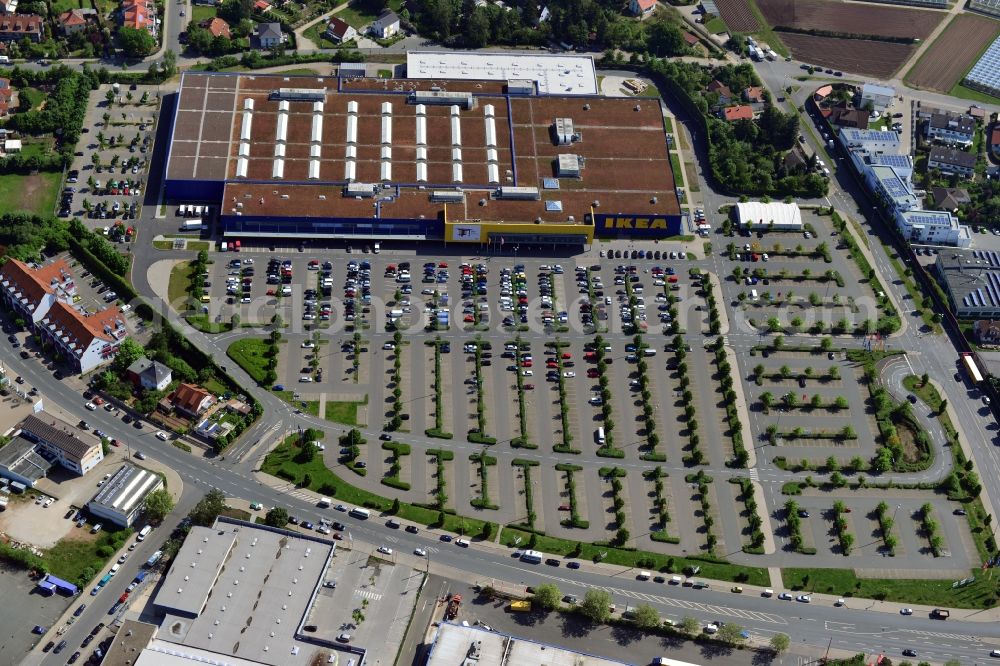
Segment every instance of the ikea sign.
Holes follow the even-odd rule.
[[[596,214],[595,218],[597,235],[604,237],[627,236],[659,238],[677,235],[681,234],[681,215],[643,215],[621,214]]]

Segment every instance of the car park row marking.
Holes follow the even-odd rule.
[[[666,597],[613,588],[603,588],[614,594],[679,608],[688,609],[710,614],[721,615],[777,624],[789,624],[785,618],[768,613],[738,609],[697,602],[692,602]]]
[[[949,633],[904,629],[903,632],[916,634],[925,637],[941,638],[975,642],[980,642],[980,639],[974,636],[968,635]]]

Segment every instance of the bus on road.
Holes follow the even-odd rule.
[[[969,379],[975,384],[981,383],[984,379],[972,354],[967,352],[961,354],[961,359]]]

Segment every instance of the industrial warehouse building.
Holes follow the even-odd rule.
[[[126,462],[109,478],[86,507],[94,516],[108,520],[117,525],[124,527],[130,527],[145,507],[145,501],[149,494],[163,487],[163,479],[157,474]]]
[[[608,98],[566,92],[587,80],[586,68],[566,67],[566,77],[578,83],[561,82],[553,68],[505,62],[465,69],[496,77],[522,75],[536,78],[483,80],[331,78],[185,72],[179,89],[166,172],[166,197],[177,202],[199,201],[219,205],[221,235],[230,239],[255,238],[442,240],[478,244],[587,244],[596,236],[664,237],[681,233],[681,215],[669,158],[662,112],[657,100]],[[463,63],[424,61],[424,77],[442,70],[459,77]]]
[[[985,250],[959,251],[940,251],[936,260],[935,267],[939,280],[948,295],[952,310],[956,317],[964,319],[1000,319],[1000,253]]]

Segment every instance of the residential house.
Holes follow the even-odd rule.
[[[706,88],[708,93],[718,93],[718,103],[721,105],[729,105],[733,100],[733,94],[729,88],[729,87],[714,79]]]
[[[925,135],[927,139],[950,145],[956,145],[967,147],[972,145],[976,128],[976,120],[971,116],[966,114],[936,113],[931,115],[926,124]]]
[[[861,97],[860,106],[864,107],[870,104],[874,110],[881,112],[891,105],[895,95],[895,90],[891,87],[874,84],[863,84],[861,91]]]
[[[972,330],[975,341],[979,344],[990,345],[1000,345],[1000,321],[992,320],[977,320],[973,323]]]
[[[113,359],[118,350],[120,342],[128,336],[124,316],[116,306],[93,314],[85,315],[63,301],[57,301],[49,309],[48,313],[37,323],[35,328],[45,343],[51,344],[78,372],[85,373]]]
[[[149,0],[125,0],[122,6],[121,12],[122,20],[122,26],[137,29],[144,29],[154,34],[156,30],[156,11],[152,4]]]
[[[786,153],[783,159],[783,163],[786,170],[791,173],[804,172],[808,166],[808,162],[800,147],[796,145]]]
[[[757,86],[753,86],[746,88],[743,92],[743,100],[752,104],[759,104],[765,102],[764,88]]]
[[[997,159],[1000,159],[1000,125],[996,125],[992,130],[990,137],[990,150]]]
[[[942,210],[954,210],[971,202],[971,198],[966,190],[961,188],[939,187],[931,187],[931,191],[935,207]]]
[[[944,174],[955,174],[968,177],[973,175],[975,171],[976,159],[975,155],[957,149],[939,146],[935,146],[931,150],[928,160],[928,169],[937,169]]]
[[[83,9],[72,9],[58,15],[57,20],[57,24],[64,35],[69,35],[86,30],[91,21],[96,21],[96,10],[89,8]]]
[[[986,118],[986,109],[980,106],[972,105],[969,109],[968,113],[976,122],[981,123],[985,122]]]
[[[254,7],[254,11],[264,14],[268,13],[271,9],[271,4],[264,0],[255,0],[253,7]]]
[[[656,0],[630,0],[629,5],[629,9],[632,14],[640,17],[651,14],[654,10],[656,6]]]
[[[837,126],[864,129],[868,128],[871,114],[869,110],[862,108],[849,107],[844,101],[826,109],[822,110],[831,123]]]
[[[0,42],[20,41],[24,39],[34,42],[41,42],[43,35],[43,17],[33,14],[0,15]]]
[[[162,363],[143,357],[136,360],[126,371],[127,378],[135,385],[147,390],[162,391],[168,387],[172,380],[172,372],[170,368]]]
[[[267,49],[276,47],[283,43],[284,37],[279,23],[274,22],[272,23],[262,23],[258,25],[257,38],[260,49]]]
[[[388,9],[383,11],[370,27],[370,31],[376,38],[386,39],[396,35],[400,30],[400,17],[394,12]]]
[[[104,459],[101,440],[87,433],[81,433],[80,429],[44,412],[27,416],[20,425],[20,435],[35,443],[37,452],[49,461],[58,463],[63,467],[80,475],[84,475]]]
[[[683,36],[685,43],[688,47],[694,47],[700,43],[700,39],[695,35],[688,31],[683,32]]]
[[[330,40],[339,43],[346,42],[356,38],[357,34],[356,30],[344,21],[336,17],[332,17],[327,26],[325,34]]]
[[[182,383],[177,388],[166,400],[176,412],[189,418],[196,418],[209,409],[215,401],[214,396],[204,388],[192,384]]]
[[[15,14],[18,6],[18,0],[0,0],[0,14]]]
[[[70,303],[76,292],[76,285],[69,266],[65,261],[59,260],[43,266],[30,266],[16,259],[9,259],[0,268],[0,298],[30,327],[36,324],[46,315],[53,304],[60,299]]]
[[[225,20],[218,17],[213,17],[202,22],[201,26],[209,32],[214,37],[223,37],[227,39],[231,38],[230,26]]]
[[[726,107],[720,110],[720,117],[728,122],[733,122],[737,120],[752,120],[754,116],[752,107],[748,105],[738,105],[736,106]]]

